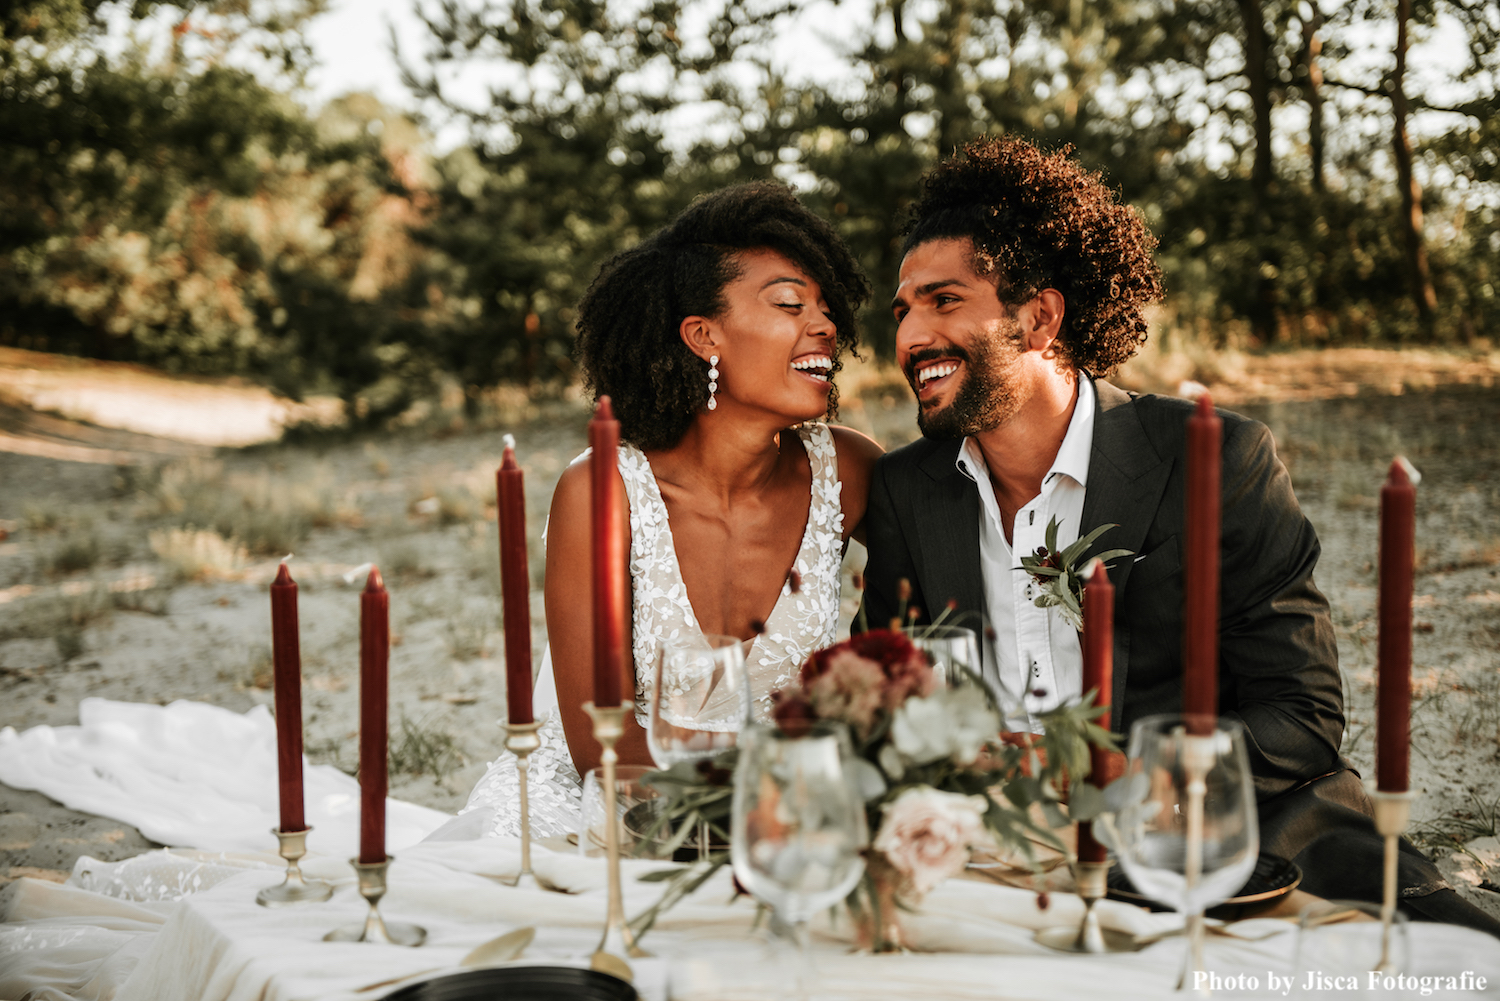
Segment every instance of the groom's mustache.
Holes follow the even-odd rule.
[[[919,367],[932,362],[946,360],[955,360],[966,363],[970,361],[969,352],[957,346],[945,348],[935,348],[914,352],[909,356],[903,370],[910,384],[916,386],[916,371]]]

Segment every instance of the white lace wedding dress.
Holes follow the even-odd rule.
[[[843,521],[835,446],[828,425],[813,422],[798,429],[813,471],[807,523],[793,567],[801,582],[794,590],[790,573],[762,633],[749,647],[746,660],[757,715],[768,716],[772,691],[786,686],[810,653],[833,642],[839,617],[839,575],[843,552]],[[664,502],[646,455],[626,443],[619,448],[619,466],[629,501],[631,539],[630,568],[633,592],[633,656],[636,667],[635,701],[637,720],[645,726],[648,674],[662,641],[701,632],[684,585]],[[532,832],[539,837],[566,835],[579,829],[581,782],[571,760],[559,716],[550,656],[545,655],[533,699],[543,744],[528,760],[528,794]],[[514,756],[505,751],[474,787],[466,806],[449,828],[487,835],[519,835],[519,780]]]

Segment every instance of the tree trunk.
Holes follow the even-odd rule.
[[[1252,108],[1255,145],[1251,179],[1253,215],[1252,236],[1259,260],[1257,290],[1250,312],[1253,333],[1261,343],[1268,344],[1274,339],[1277,292],[1277,265],[1271,254],[1269,213],[1272,181],[1271,118],[1270,82],[1267,65],[1268,47],[1261,0],[1238,0],[1245,31],[1245,69]]]
[[[1406,128],[1408,108],[1403,86],[1408,44],[1408,23],[1411,11],[1411,0],[1397,0],[1397,38],[1395,54],[1395,67],[1391,80],[1391,96],[1394,118],[1394,150],[1401,204],[1401,224],[1405,237],[1409,278],[1414,302],[1424,328],[1430,333],[1437,302],[1430,275],[1423,239],[1423,222],[1420,187],[1413,174],[1411,149]]]
[[[1323,23],[1321,12],[1314,3],[1311,16],[1301,22],[1304,44],[1303,55],[1307,78],[1305,86],[1309,111],[1309,143],[1313,189],[1320,194],[1325,191],[1324,164],[1326,147],[1323,116],[1322,75],[1319,59],[1322,45],[1321,31]]]

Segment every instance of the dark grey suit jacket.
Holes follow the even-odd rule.
[[[1259,797],[1271,797],[1340,767],[1338,754],[1344,723],[1335,638],[1327,601],[1311,581],[1320,550],[1314,529],[1302,515],[1268,429],[1260,423],[1223,411],[1220,660],[1220,712],[1244,722]],[[1102,380],[1095,382],[1097,409],[1082,523],[1085,532],[1103,524],[1118,524],[1097,541],[1095,550],[1124,548],[1136,555],[1115,560],[1109,574],[1116,588],[1112,726],[1122,734],[1143,715],[1181,710],[1186,420],[1193,405],[1178,399],[1128,394]],[[981,509],[977,486],[954,465],[961,442],[921,440],[882,457],[874,473],[866,522],[869,554],[864,599],[865,622],[879,626],[897,614],[899,581],[906,578],[913,587],[912,602],[928,614],[955,600],[959,616],[982,622],[986,608],[978,542]]]

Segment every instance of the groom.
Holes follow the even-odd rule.
[[[1143,310],[1163,294],[1151,236],[1138,216],[1074,160],[1012,139],[983,138],[929,172],[907,228],[896,298],[897,359],[917,395],[922,439],[883,457],[875,470],[866,519],[869,549],[863,619],[872,624],[952,606],[951,617],[985,623],[984,674],[1014,698],[1007,729],[1040,731],[1039,714],[1083,693],[1078,634],[1058,615],[1035,604],[1036,590],[1019,559],[1042,547],[1049,522],[1057,521],[1057,550],[1100,526],[1113,525],[1092,548],[1129,550],[1109,568],[1116,591],[1112,729],[1124,733],[1141,716],[1181,710],[1186,420],[1193,406],[1183,400],[1128,394],[1102,379],[1132,355],[1148,334]],[[1223,412],[1219,712],[1244,724],[1259,803],[1263,850],[1295,860],[1305,872],[1302,888],[1321,896],[1379,900],[1381,848],[1361,783],[1338,755],[1344,724],[1336,645],[1327,602],[1311,580],[1321,547],[1302,514],[1266,426]],[[1401,872],[1404,904],[1419,915],[1500,932],[1500,925],[1457,896],[1427,860],[1406,845]]]

